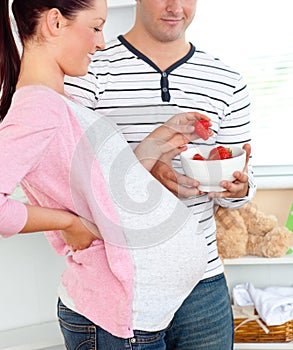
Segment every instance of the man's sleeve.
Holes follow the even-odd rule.
[[[251,143],[251,127],[250,100],[247,86],[242,77],[240,76],[231,99],[230,103],[225,112],[225,117],[222,122],[218,135],[217,141],[221,144],[226,145],[224,144],[242,146],[246,143]],[[242,198],[216,199],[215,201],[219,206],[234,208],[240,207],[250,200],[255,194],[256,190],[256,186],[251,163],[252,157],[250,157],[249,168],[248,166],[249,188],[248,195]]]

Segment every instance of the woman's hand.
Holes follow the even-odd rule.
[[[103,239],[97,227],[88,221],[82,218],[75,216],[71,225],[66,230],[62,230],[62,236],[66,244],[70,246],[73,251],[86,249],[90,246],[92,242],[98,239]]]
[[[172,160],[178,153],[177,148],[174,152],[170,152],[163,155],[155,164],[151,170],[151,174],[169,190],[179,198],[186,198],[199,195],[202,193],[198,189],[199,182],[183,174],[178,172],[173,168],[172,164]]]
[[[197,112],[189,112],[187,113],[181,113],[174,116],[161,126],[156,129],[145,138],[137,147],[134,152],[143,165],[150,171],[153,167],[157,160],[167,153],[174,152],[178,154],[187,149],[186,144],[200,137],[194,133],[194,125],[198,120],[203,119],[210,121],[208,117]],[[213,134],[210,130],[210,136]]]
[[[26,204],[27,212],[27,220],[23,228],[19,233],[22,234],[33,232],[52,231],[61,231],[65,243],[71,247],[73,251],[88,248],[93,241],[97,239],[102,239],[100,232],[96,226],[88,221],[66,210],[40,207]]]

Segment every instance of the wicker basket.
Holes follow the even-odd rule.
[[[234,318],[234,326],[235,330],[234,335],[234,343],[263,342],[289,342],[293,340],[293,320],[277,326],[268,326],[262,321],[263,325],[270,331],[267,334],[262,327],[255,320],[249,321],[240,325],[246,318]]]

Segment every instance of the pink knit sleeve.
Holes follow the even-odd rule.
[[[0,126],[0,230],[0,234],[4,237],[8,237],[19,232],[24,226],[27,220],[27,209],[23,203],[9,197],[25,176],[37,166],[45,151],[55,135],[58,127],[59,129],[58,119],[54,115],[54,111],[58,111],[59,106],[53,101],[49,101],[47,97],[43,98],[42,94],[31,93],[28,89],[29,95],[26,91],[18,93],[9,112]],[[53,107],[53,113],[47,106],[48,101]]]
[[[1,194],[0,199],[0,213],[1,211],[0,219],[0,235],[7,238],[21,231],[25,224],[27,220],[27,211],[26,207],[22,202],[8,198],[8,197]]]

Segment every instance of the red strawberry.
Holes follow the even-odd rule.
[[[204,140],[207,140],[209,137],[209,127],[210,123],[209,120],[201,119],[197,121],[194,126],[195,130],[195,132],[198,136]]]
[[[230,148],[227,148],[223,146],[219,146],[211,150],[208,159],[211,160],[216,160],[227,159],[232,158],[232,152]]]
[[[194,155],[192,159],[195,160],[205,160],[205,158],[201,155],[198,153]]]

